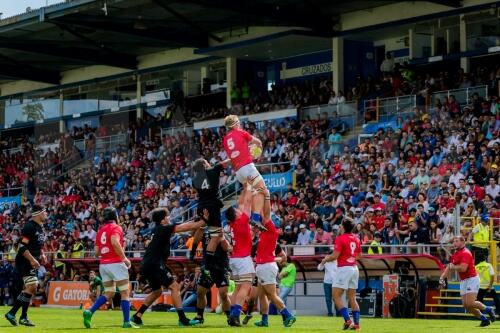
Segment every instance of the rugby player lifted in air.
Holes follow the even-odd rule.
[[[210,235],[209,242],[207,246],[204,260],[206,269],[210,270],[213,265],[214,256],[217,246],[221,240],[219,236],[222,230],[221,215],[221,209],[223,206],[219,192],[219,188],[220,174],[223,170],[225,165],[228,165],[231,161],[227,160],[212,167],[205,159],[199,157],[193,164],[193,187],[198,191],[198,203],[197,210],[198,216],[202,216],[205,209],[208,210],[209,219],[207,220],[208,231]],[[195,238],[201,239],[203,231],[199,229]]]
[[[224,124],[228,131],[223,140],[225,151],[230,159],[236,174],[237,180],[244,186],[250,184],[255,192],[252,201],[252,207],[250,219],[252,224],[256,225],[261,229],[265,229],[262,223],[262,218],[261,213],[264,208],[266,188],[264,180],[255,166],[252,157],[249,146],[253,144],[258,152],[262,152],[262,141],[250,134],[241,128],[239,118],[235,115],[229,115],[224,120]]]

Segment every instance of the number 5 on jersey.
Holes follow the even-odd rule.
[[[234,150],[235,146],[233,139],[234,138],[229,138],[227,141],[227,145],[230,150]]]

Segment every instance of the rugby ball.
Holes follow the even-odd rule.
[[[261,157],[262,153],[262,149],[256,145],[251,145],[250,148],[250,152],[253,159],[257,159]]]

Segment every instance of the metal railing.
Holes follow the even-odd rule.
[[[364,112],[365,116],[364,119],[365,123],[370,122],[384,122],[389,121],[395,116],[408,112],[412,109],[417,106],[416,95],[407,95],[403,96],[399,96],[386,98],[379,98],[367,100],[364,101]]]
[[[340,121],[344,121],[349,128],[353,128],[361,124],[361,120],[362,118],[358,110],[358,104],[355,100],[350,102],[348,102],[333,104],[328,104],[315,106],[305,107],[300,110],[300,118],[303,120],[309,118],[313,120],[317,120],[322,119],[322,117],[337,119]]]
[[[405,244],[393,245],[381,244],[372,246],[368,245],[362,245],[363,257],[368,257],[373,254],[367,254],[370,248],[374,249],[374,254],[422,254],[438,256],[439,259],[447,260],[451,254],[452,248],[452,244],[417,244],[411,245]],[[295,256],[295,257],[316,255],[321,256],[329,254],[333,249],[333,245],[324,245],[313,244],[309,245],[281,245],[287,256]],[[480,244],[488,244],[491,258],[491,263],[495,271],[497,271],[497,261],[492,259],[496,258],[497,253],[496,249],[497,245],[496,241],[488,242],[467,242],[469,246]],[[171,249],[171,257],[178,258],[185,258],[189,257],[190,249]],[[125,250],[126,257],[133,258],[142,258],[145,252],[144,250]],[[94,251],[84,251],[83,257],[74,259],[79,259],[92,258],[96,259]],[[10,260],[15,259],[11,253],[0,253],[0,258],[6,258]],[[47,252],[46,255],[49,260],[54,260],[56,252]],[[381,253],[378,253],[377,248],[381,247]]]
[[[16,148],[12,148],[1,150],[0,149],[0,154],[5,153],[10,156],[19,153],[23,153],[23,151],[24,151],[22,147],[14,147]]]
[[[488,86],[484,85],[486,86],[481,86],[466,88],[449,90],[445,91],[440,91],[436,92],[431,95],[430,100],[431,106],[434,106],[438,98],[442,104],[443,102],[444,104],[445,98],[450,98],[450,96],[454,96],[455,100],[461,105],[469,103],[470,99],[474,93],[478,93],[479,96],[485,98],[488,96]]]
[[[24,188],[22,187],[14,187],[12,188],[4,188],[0,189],[1,198],[2,197],[10,197],[14,196],[23,195],[24,192]]]
[[[103,137],[96,137],[94,141],[95,141],[95,145],[92,149],[95,153],[100,153],[115,152],[118,150],[123,149],[128,147],[130,137],[128,133],[121,133],[117,134]],[[81,151],[88,152],[91,148],[87,146],[86,140],[74,140],[74,146]]]
[[[161,136],[168,135],[172,136],[176,135],[180,133],[185,133],[189,136],[193,136],[194,130],[193,131],[193,126],[181,126],[177,127],[163,128],[161,130]]]

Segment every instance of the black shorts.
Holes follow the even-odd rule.
[[[214,284],[218,288],[225,287],[229,287],[230,274],[228,269],[217,267],[212,267],[209,271],[202,267],[200,276],[199,276],[197,284],[209,290]]]
[[[33,268],[29,262],[24,257],[20,258],[16,257],[15,266],[17,272],[19,277],[20,277],[24,280],[27,277],[38,277],[38,270]]]
[[[173,275],[168,267],[160,266],[152,264],[147,263],[143,263],[140,270],[142,279],[144,281],[154,290],[159,290],[162,286],[168,288],[174,281]]]
[[[197,209],[197,215],[201,217],[203,216],[203,213],[204,209],[207,209],[209,213],[209,217],[208,221],[207,226],[214,227],[222,227],[221,217],[221,213],[222,203],[219,201],[215,201],[212,203],[204,203],[198,206]]]

